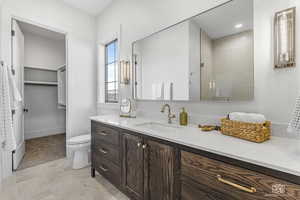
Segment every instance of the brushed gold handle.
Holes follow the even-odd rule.
[[[105,150],[106,149],[100,148],[99,151],[104,154],[107,154],[109,152]]]
[[[108,169],[102,166],[98,167],[101,168],[99,169],[105,172],[109,171],[108,170]]]
[[[223,179],[221,175],[217,175],[217,180],[222,183],[229,185],[242,191],[250,193],[255,193],[257,191],[256,188],[253,187],[249,188],[236,184],[227,180]]]
[[[138,142],[137,145],[138,148],[141,147],[142,143],[140,142]]]
[[[147,147],[147,144],[145,144],[141,147],[144,149],[148,148]]]

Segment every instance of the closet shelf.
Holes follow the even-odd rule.
[[[59,84],[56,82],[50,82],[36,81],[24,81],[24,84],[27,85],[36,85],[51,86],[56,86]]]
[[[37,67],[24,66],[24,69],[28,69],[33,70],[43,71],[56,72],[56,70],[54,69],[45,68]]]

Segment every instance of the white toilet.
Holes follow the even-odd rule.
[[[91,139],[91,135],[89,134],[85,134],[87,135],[83,135],[70,138],[67,142],[67,146],[69,153],[69,155],[72,161],[72,168],[75,169],[80,169],[85,167],[89,165],[90,164],[89,159],[90,155]]]

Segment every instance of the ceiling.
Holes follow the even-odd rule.
[[[192,19],[197,22],[202,29],[213,39],[215,39],[234,34],[248,30],[253,30],[253,0],[235,0],[225,5],[198,16]],[[244,26],[238,29],[234,27],[238,24],[242,24]]]
[[[60,33],[55,32],[44,28],[27,23],[18,21],[19,26],[23,33],[30,33],[44,37],[55,40],[63,40],[65,39],[65,35]]]
[[[111,0],[63,0],[65,3],[73,7],[80,9],[85,12],[86,12],[92,15],[97,15],[101,13],[104,9],[105,8],[113,1]]]

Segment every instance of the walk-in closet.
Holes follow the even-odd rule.
[[[66,111],[67,107],[66,86],[67,69],[66,60],[66,39],[64,34],[49,29],[45,27],[41,27],[22,21],[12,20],[12,50],[13,52],[12,61],[17,69],[15,73],[21,80],[19,85],[23,98],[22,111],[17,111],[14,117],[14,123],[19,124],[19,130],[16,131],[17,149],[13,155],[14,167],[15,171],[65,157],[66,153],[65,145],[66,141]]]

